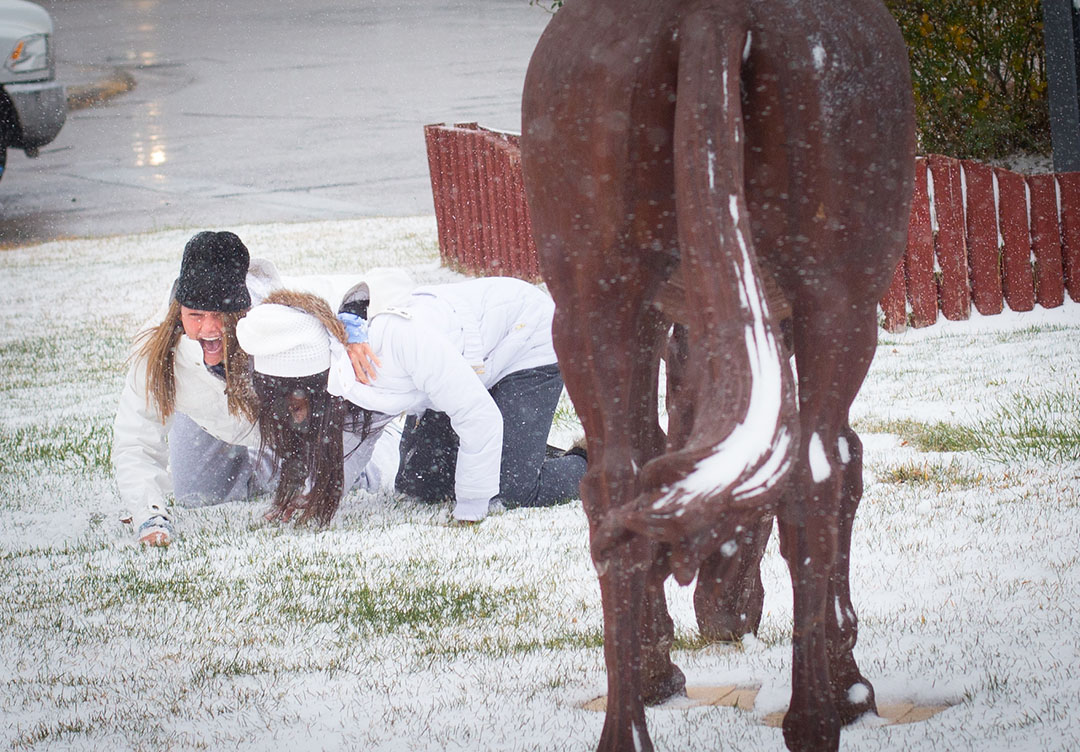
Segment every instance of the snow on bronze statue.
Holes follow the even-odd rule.
[[[556,301],[555,342],[567,387],[586,431],[590,464],[581,488],[602,595],[608,684],[607,712],[600,750],[651,750],[643,707],[684,693],[685,678],[669,657],[673,631],[662,588],[669,574],[685,585],[698,576],[695,604],[700,628],[711,638],[736,638],[757,628],[763,598],[758,565],[775,516],[794,588],[793,685],[783,736],[791,750],[836,750],[842,725],[876,708],[874,692],[852,656],[858,627],[847,584],[852,521],[862,492],[861,445],[847,418],[876,347],[876,308],[904,248],[913,171],[914,119],[906,49],[896,25],[879,0],[568,0],[541,37],[530,63],[523,98],[522,158],[528,199],[544,277]],[[667,359],[667,434],[657,420],[660,357]]]

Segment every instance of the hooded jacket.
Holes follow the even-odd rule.
[[[455,485],[459,507],[471,503],[486,512],[487,502],[499,492],[503,424],[501,413],[487,390],[509,373],[556,363],[551,332],[554,304],[550,297],[533,285],[517,279],[493,277],[446,285],[417,288],[401,305],[370,316],[370,343],[382,364],[372,385],[364,385],[351,378],[343,361],[331,370],[329,390],[362,407],[389,414],[422,414],[427,408],[447,413],[460,440]]]

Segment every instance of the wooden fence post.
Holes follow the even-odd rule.
[[[942,271],[939,285],[940,305],[942,313],[948,320],[967,320],[970,316],[970,291],[964,227],[964,210],[962,196],[960,164],[957,160],[939,155],[931,155],[928,161],[933,178],[935,207],[938,229],[934,242],[938,268]]]
[[[1063,242],[1063,270],[1066,287],[1072,300],[1080,303],[1080,172],[1058,173],[1058,180],[1061,193],[1061,218]]]
[[[1022,175],[1000,168],[995,168],[994,173],[997,179],[999,196],[999,222],[1004,245],[1002,269],[1004,298],[1009,308],[1015,311],[1029,311],[1033,309],[1035,301],[1032,271],[1030,237],[1025,180]]]
[[[919,157],[916,162],[914,187],[908,233],[908,245],[905,263],[908,295],[911,308],[911,322],[914,327],[926,327],[936,322],[938,309],[938,294],[934,274],[934,250],[927,181],[927,164],[925,159]]]
[[[1064,301],[1064,284],[1062,262],[1062,245],[1058,219],[1058,207],[1056,181],[1053,174],[1027,176],[1031,199],[1031,231],[1034,260],[1035,292],[1036,301],[1045,308],[1060,307]]]
[[[987,165],[965,159],[962,163],[965,176],[966,192],[966,218],[968,255],[971,272],[972,298],[977,311],[984,315],[999,314],[1003,309],[1003,300],[997,218],[992,168]]]
[[[895,270],[889,287],[880,303],[884,316],[884,329],[890,333],[902,331],[907,327],[905,267],[905,259],[902,255]]]
[[[444,123],[425,125],[424,129],[436,221],[440,254],[445,264],[449,259],[453,232],[452,228],[454,219],[451,209],[452,202],[449,195],[452,188],[450,177],[450,166],[447,157],[448,145],[444,142],[445,134]]]

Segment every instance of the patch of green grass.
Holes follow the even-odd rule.
[[[604,644],[603,627],[594,627],[578,631],[566,630],[530,639],[497,642],[486,641],[479,648],[484,654],[501,656],[530,653],[540,651],[547,652],[569,650],[587,650],[602,649]],[[716,643],[695,632],[676,633],[672,642],[672,651],[697,651]],[[738,647],[740,643],[731,643]]]
[[[250,676],[276,672],[281,668],[266,658],[255,660],[240,658],[238,654],[227,658],[221,659],[212,658],[205,660],[192,672],[192,684],[197,685],[206,684],[219,677],[233,678],[231,677]]]
[[[1007,462],[1024,457],[1032,457],[1049,462],[1080,462],[1080,391],[1062,390],[1033,395],[1019,394],[1009,403],[1002,405],[993,417],[980,423],[976,429],[983,438],[983,452],[994,459]]]
[[[280,604],[278,611],[283,616],[303,624],[327,623],[365,633],[385,634],[400,629],[424,633],[432,633],[449,626],[459,625],[493,616],[501,607],[514,597],[514,591],[502,591],[447,582],[421,583],[411,580],[393,580],[377,584],[359,583],[327,593],[327,597],[301,598]]]
[[[976,433],[975,429],[964,426],[958,426],[942,422],[924,423],[909,419],[898,420],[860,420],[854,422],[853,426],[858,432],[895,434],[904,442],[923,452],[947,452],[976,451],[982,447],[984,442]]]
[[[1022,343],[1030,341],[1032,337],[1042,334],[1061,332],[1074,328],[1070,325],[1050,324],[1045,324],[1026,327],[1021,329],[1003,331],[996,334],[996,340],[1001,343]]]
[[[102,542],[81,539],[77,541],[70,541],[54,546],[36,546],[23,549],[6,550],[0,553],[0,564],[14,565],[20,561],[31,561],[43,557],[59,560],[75,556],[84,557],[102,550]],[[0,570],[0,575],[6,574],[3,570]],[[4,578],[0,576],[0,581]]]
[[[672,645],[672,650],[692,651],[696,651],[718,643],[703,636],[697,631],[692,632],[678,633],[675,634]],[[724,643],[737,647],[741,649],[741,642],[735,640],[734,642]]]
[[[65,719],[39,722],[14,742],[13,749],[31,749],[45,743],[57,743],[75,736],[84,736],[92,733],[99,728],[108,727],[114,720],[103,712],[99,712],[86,719],[81,718]]]
[[[528,636],[523,637],[515,634],[496,636],[484,636],[478,641],[467,644],[457,640],[450,641],[430,640],[418,651],[421,656],[443,659],[456,659],[471,654],[477,653],[489,657],[503,658],[540,652],[571,650],[584,650],[603,649],[603,630],[599,627],[578,631],[565,630],[545,635],[537,635],[534,622]],[[500,617],[500,624],[504,623]]]
[[[1010,462],[1025,458],[1037,459],[1049,462],[1080,462],[1080,393],[1067,389],[1030,395],[1015,395],[1010,401],[1001,403],[994,414],[972,426],[959,426],[942,422],[924,423],[912,420],[864,420],[855,422],[854,427],[862,432],[895,434],[904,442],[923,452],[951,452],[972,451],[998,461]]]
[[[99,419],[90,423],[81,421],[56,425],[42,425],[16,428],[0,427],[0,473],[13,473],[17,467],[26,463],[39,462],[69,470],[83,471],[90,470],[109,472],[111,464],[112,426],[106,419]]]
[[[580,631],[563,631],[535,639],[517,641],[507,645],[506,653],[528,653],[536,651],[548,651],[602,648],[604,643],[603,629],[598,627]]]
[[[925,462],[924,463],[911,462],[884,470],[879,476],[881,482],[900,485],[929,486],[939,491],[950,489],[968,489],[976,487],[985,482],[985,476],[980,473],[969,472],[953,463],[946,464]]]
[[[789,643],[792,638],[792,626],[790,621],[768,621],[763,619],[756,636],[759,643],[766,648],[772,648]]]
[[[95,384],[123,373],[126,369],[126,358],[131,344],[126,336],[104,323],[75,331],[64,330],[53,333],[22,338],[0,344],[0,391],[5,392],[16,390],[78,383]]]
[[[538,596],[533,590],[458,583],[436,574],[417,576],[406,567],[399,571],[367,567],[349,557],[311,555],[311,562],[283,564],[280,557],[252,568],[218,566],[221,548],[204,549],[196,544],[154,557],[136,549],[121,563],[95,559],[67,560],[64,584],[28,575],[36,563],[22,559],[7,561],[0,574],[17,580],[20,586],[5,593],[9,603],[18,613],[47,615],[72,605],[83,614],[174,613],[213,613],[216,619],[314,626],[327,625],[336,633],[357,636],[379,636],[400,632],[417,639],[431,639],[444,630],[476,625],[488,619],[513,620],[515,612],[535,609]],[[56,624],[72,637],[95,622],[92,618],[86,625]],[[224,665],[207,668],[207,676],[226,675],[231,669]],[[260,672],[258,666],[233,666],[238,673]],[[420,569],[438,571],[438,562],[430,562]]]
[[[245,585],[243,580],[228,579],[216,573],[204,562],[174,562],[167,557],[164,550],[158,555],[147,556],[147,552],[135,550],[130,558],[119,566],[105,565],[89,560],[79,567],[77,575],[68,579],[61,591],[26,588],[23,605],[26,609],[55,607],[65,601],[80,606],[84,613],[110,611],[130,606],[138,607],[155,603],[166,604],[170,607],[182,604],[198,607],[208,607],[219,599],[242,600]]]

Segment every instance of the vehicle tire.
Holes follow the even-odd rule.
[[[6,167],[7,145],[7,138],[6,131],[1,123],[0,125],[0,178],[2,178]]]

